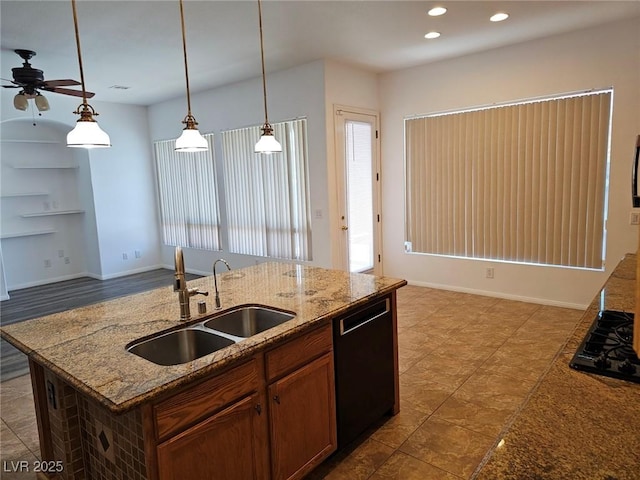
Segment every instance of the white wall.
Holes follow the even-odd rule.
[[[226,206],[223,191],[222,151],[219,133],[225,130],[263,124],[264,116],[261,77],[198,93],[191,93],[192,112],[199,124],[200,131],[204,133],[214,133],[215,155],[218,160],[217,167],[222,225],[222,251],[216,252],[193,249],[183,249],[186,269],[194,273],[210,274],[213,261],[218,258],[225,258],[234,269],[266,261],[265,257],[255,257],[229,253],[226,242]],[[273,123],[301,117],[307,117],[308,136],[310,196],[312,212],[317,209],[328,210],[328,202],[325,133],[324,86],[324,65],[321,60],[287,70],[267,74],[267,86],[269,121]],[[186,113],[186,97],[157,104],[149,107],[149,117],[150,135],[153,141],[177,138],[183,127],[181,122]],[[331,266],[327,220],[313,218],[312,231],[313,264],[320,266]],[[173,268],[173,247],[162,246],[162,261],[165,266]]]
[[[383,199],[385,274],[403,277],[416,284],[431,285],[458,290],[572,306],[583,306],[588,304],[624,253],[636,251],[637,238],[636,227],[629,226],[630,200],[630,173],[636,137],[640,130],[640,36],[638,32],[639,19],[635,18],[602,26],[382,75],[380,79],[380,92],[382,116]],[[477,261],[404,253],[404,198],[403,119],[408,116],[539,96],[614,86],[614,98],[606,272],[586,271],[482,261]],[[485,269],[489,266],[495,267],[495,279],[485,279]]]
[[[80,163],[79,175],[81,182],[79,193],[85,212],[84,221],[85,249],[82,253],[84,260],[78,259],[73,265],[83,264],[82,271],[72,271],[71,276],[88,275],[103,279],[156,268],[159,264],[159,248],[154,183],[146,108],[142,107],[90,101],[100,114],[97,119],[103,129],[110,134],[113,147],[109,149],[72,152]],[[80,103],[79,99],[51,93],[47,95],[51,109],[35,119],[37,124],[56,123],[63,129],[71,130],[78,117],[72,113]],[[20,282],[14,282],[17,273],[9,268],[6,248],[4,254],[4,265],[8,288],[19,288],[63,279],[70,275],[59,271],[53,277],[42,269],[31,272],[28,277],[20,277]],[[31,109],[21,113],[13,108],[12,101],[15,91],[7,89],[1,89],[1,121],[0,128],[21,119],[27,125],[23,135],[29,138],[31,125]],[[18,253],[25,258],[38,252],[42,245],[33,245],[33,239],[27,238],[10,242],[21,242]],[[55,252],[59,249],[70,249],[78,255],[80,246],[53,244],[46,246]],[[122,253],[128,253],[128,261],[122,259]],[[135,258],[135,250],[140,251],[140,258]]]

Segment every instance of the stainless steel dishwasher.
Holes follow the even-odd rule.
[[[334,344],[338,448],[345,446],[352,441],[372,424],[392,409],[395,400],[394,381],[393,320],[388,297],[334,320]]]

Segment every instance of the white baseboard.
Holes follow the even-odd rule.
[[[185,270],[186,274],[187,273],[204,276],[210,276],[213,274],[212,271],[204,271],[195,269],[187,268]],[[157,268],[162,268],[171,270],[175,270],[175,266],[173,265],[168,265],[164,264]]]
[[[489,291],[460,287],[453,287],[449,285],[444,285],[425,282],[408,280],[408,284],[411,285],[459,292],[505,299],[552,306],[580,310],[585,310],[588,306],[588,304],[578,304],[567,302],[563,302],[546,299],[531,297],[508,294],[504,294],[500,292]]]
[[[106,275],[99,275],[87,272],[84,276],[100,280],[107,280],[135,274],[159,269],[168,267],[158,264],[157,265],[153,265],[125,271],[118,272]]]
[[[88,272],[83,272],[67,275],[29,282],[25,282],[24,284],[13,285],[8,289],[9,291],[44,285],[52,283],[86,277],[93,278],[99,280],[106,280],[154,270],[162,268],[169,268],[162,265],[153,265],[145,267],[115,273],[107,275],[100,275]],[[6,297],[0,297],[0,300],[6,300],[10,298],[8,293]]]
[[[16,285],[12,285],[7,289],[10,291],[33,287],[63,281],[70,280],[74,279],[88,276],[86,272],[82,272],[73,274],[56,277],[28,282]]]

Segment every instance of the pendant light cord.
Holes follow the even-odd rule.
[[[80,76],[82,91],[83,105],[86,106],[87,105],[87,101],[83,68],[79,32],[77,17],[76,4],[76,0],[72,0],[72,6],[74,25],[76,42],[78,59],[79,64]]]
[[[261,0],[258,0],[259,20],[260,41],[261,53],[262,72],[263,94],[264,105],[265,115],[265,125],[269,125],[268,119],[267,108],[266,76],[264,56],[263,35],[262,15]]]
[[[183,54],[184,59],[185,75],[186,83],[187,103],[188,111],[187,116],[187,120],[192,116],[191,111],[190,92],[189,83],[188,66],[187,59],[186,40],[185,27],[183,7],[183,0],[180,0],[179,5],[180,3],[181,26],[182,32]]]

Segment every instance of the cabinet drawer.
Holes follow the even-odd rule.
[[[257,391],[259,386],[259,368],[255,358],[243,364],[175,395],[164,401],[154,406],[154,414],[158,439],[163,439],[192,425],[203,418],[247,394]]]
[[[265,354],[267,382],[290,372],[307,363],[311,360],[327,352],[332,350],[332,333],[331,323],[313,330]]]

